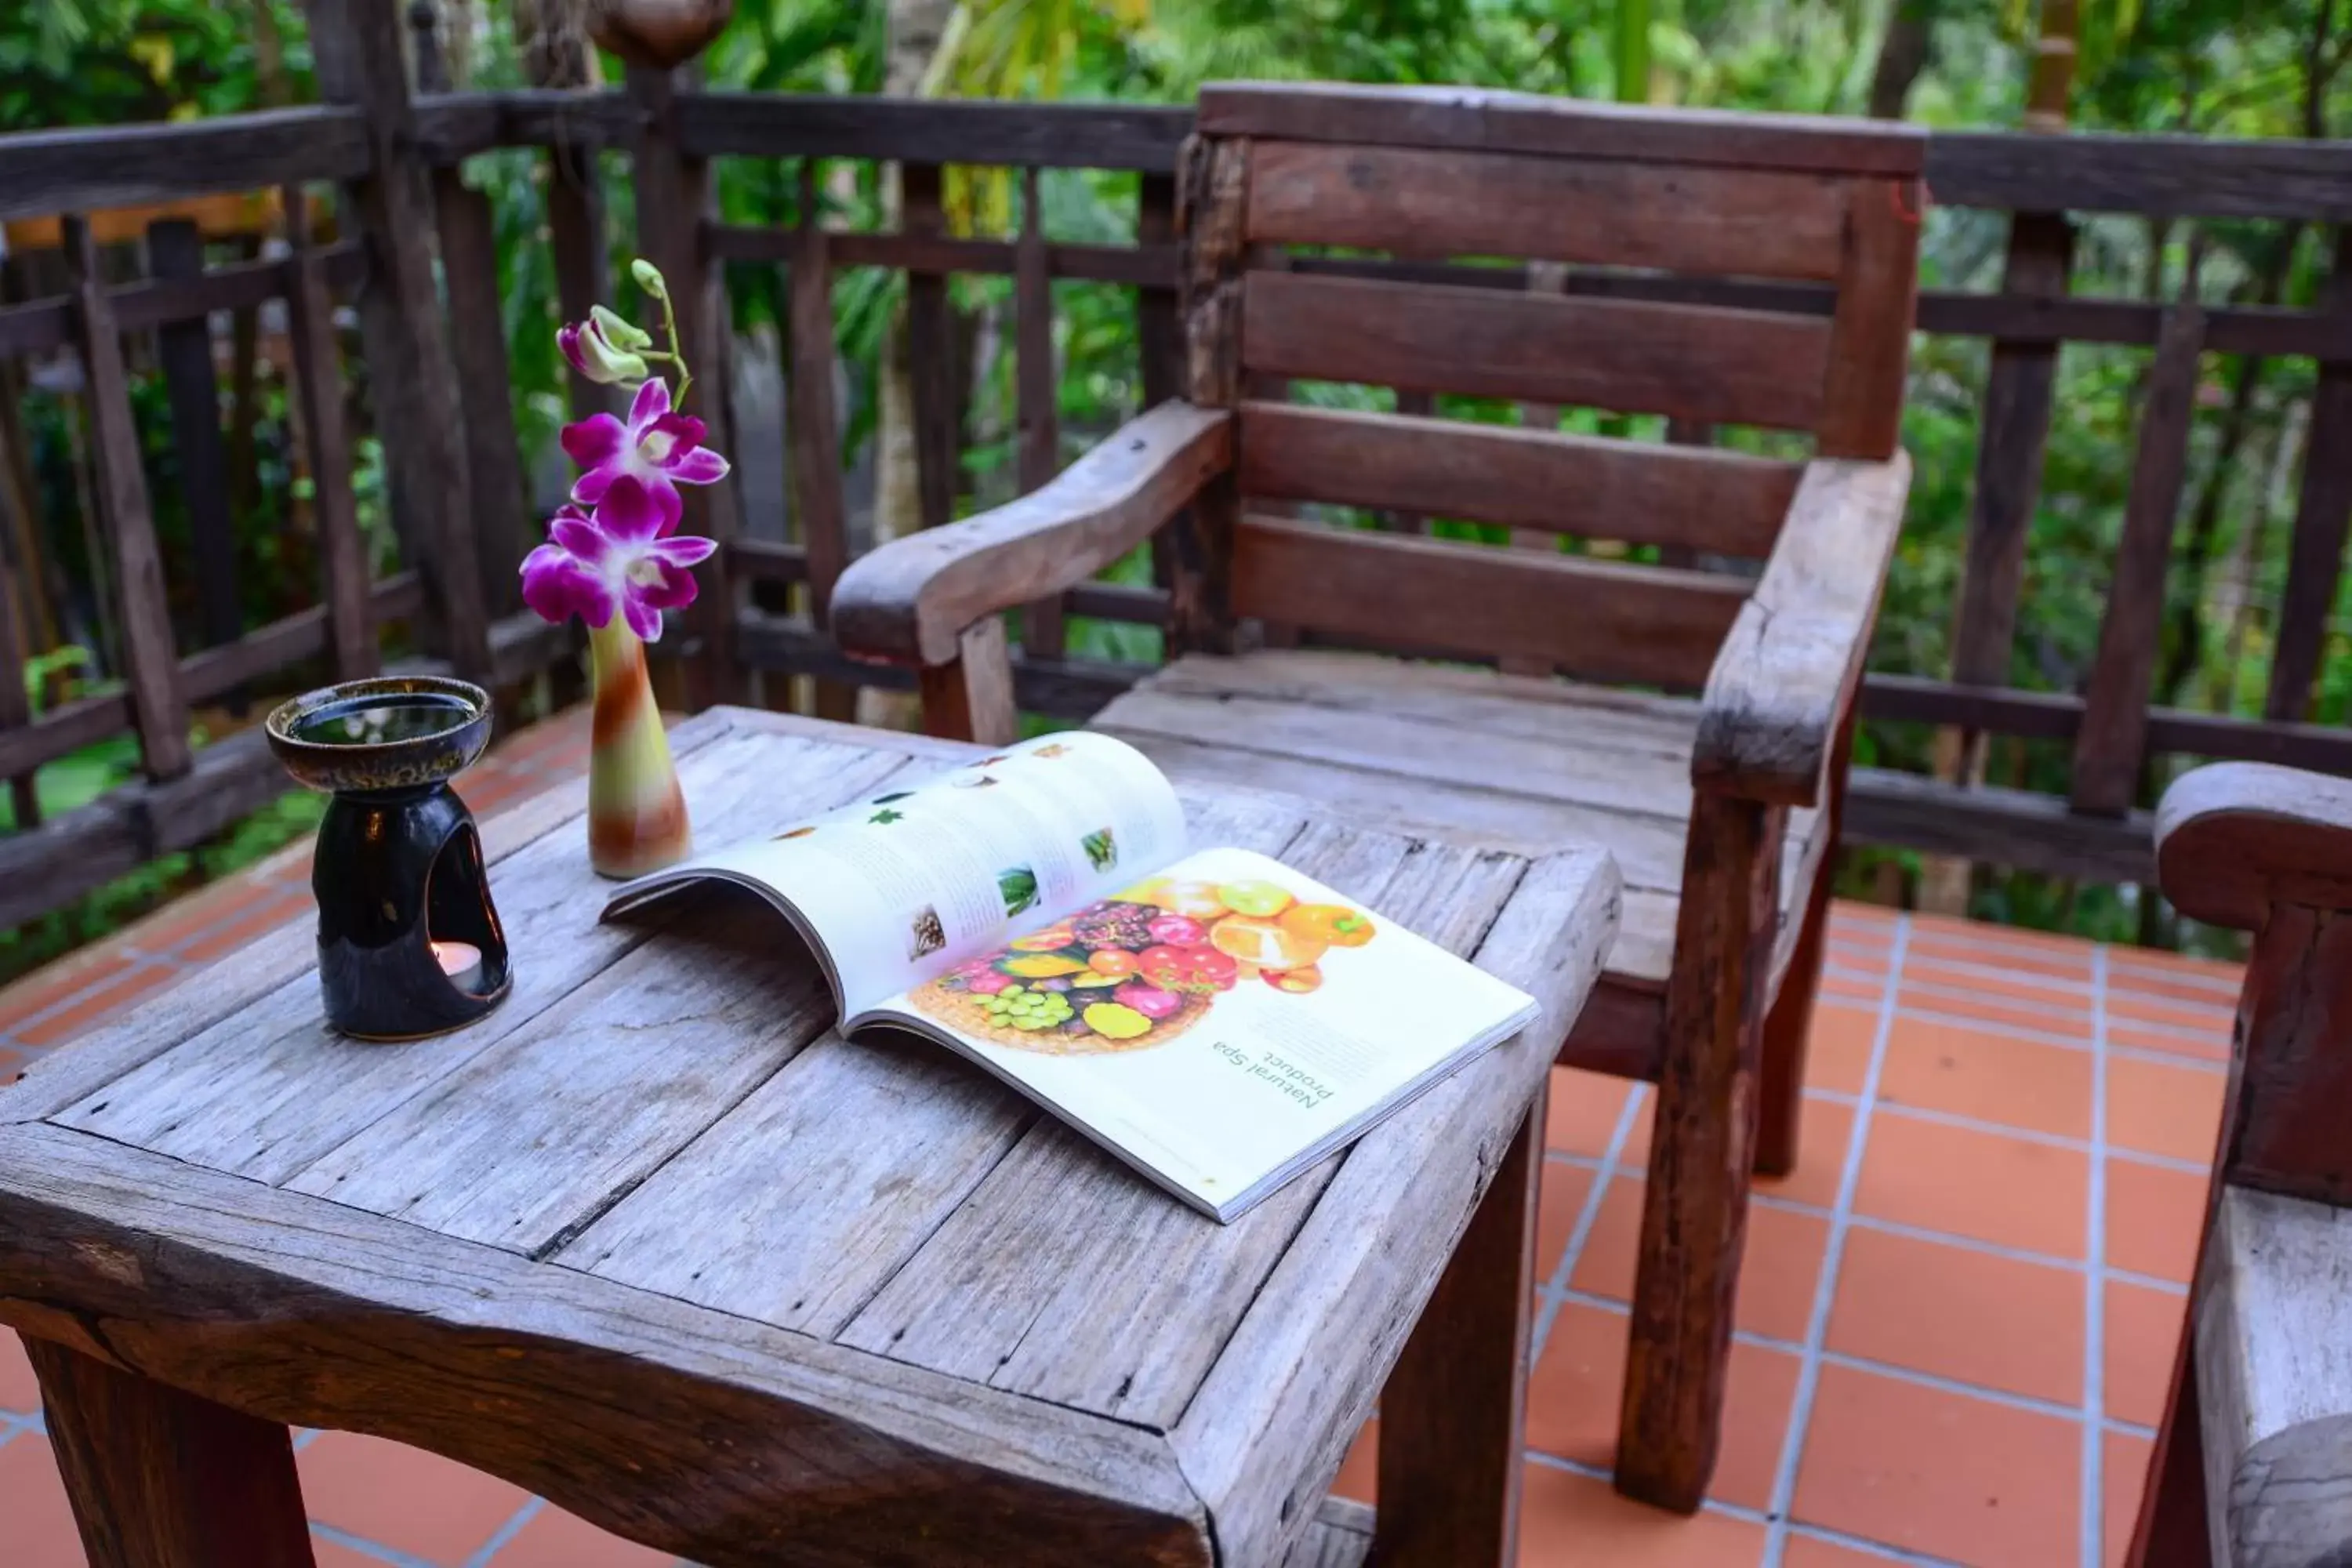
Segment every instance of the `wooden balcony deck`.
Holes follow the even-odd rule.
[[[1886,1562],[2097,1568],[2120,1559],[2173,1352],[2221,1100],[2237,973],[2226,965],[1853,905],[1837,907],[1812,1046],[1803,1158],[1791,1179],[1765,1184],[1752,1217],[1723,1460],[1709,1506],[1687,1521],[1622,1501],[1607,1486],[1648,1125],[1647,1088],[1559,1070],[1551,1102],[1523,1563],[1853,1568]],[[498,1479],[370,1436],[328,1432],[303,1437],[299,1458],[321,1568],[617,1568],[665,1560],[602,1534]],[[307,848],[298,848],[0,992],[0,1074],[110,1016],[173,976],[309,910]],[[0,1334],[0,1555],[11,1568],[78,1568],[82,1562],[40,1425],[33,1382],[13,1336]],[[464,794],[484,814],[584,765],[584,719],[575,712],[515,735],[464,780]],[[1339,1489],[1365,1496],[1371,1449],[1360,1442]]]

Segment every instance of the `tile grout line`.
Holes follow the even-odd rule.
[[[1897,916],[1890,942],[1887,983],[1873,1039],[1859,1103],[1855,1108],[1808,1323],[1803,1354],[1769,1500],[1767,1535],[1760,1568],[1782,1568],[1798,1476],[1822,1364],[1821,1359],[1853,1199],[1857,1190],[1874,1105],[1893,1028],[1902,966],[1910,935],[1909,916]]]
[[[313,1519],[308,1525],[311,1535],[375,1562],[385,1563],[394,1568],[436,1568],[429,1561]]]
[[[1960,1568],[1949,1561],[1823,1526],[1792,1523],[1789,1530],[1800,1538],[1839,1546],[1885,1561],[1927,1568]],[[1528,1458],[1543,1468],[1605,1483],[1613,1479],[1611,1470],[1590,1463],[1533,1450]],[[1769,1515],[1754,1508],[1710,1497],[1703,1500],[1699,1512],[1753,1524],[1769,1524]]]
[[[507,1521],[466,1559],[462,1568],[488,1568],[495,1557],[524,1528],[543,1510],[546,1505],[543,1499],[534,1495],[526,1500]]]
[[[2095,1152],[2095,1142],[1930,1108],[1894,1102],[1880,1107],[1885,1113],[1910,1120],[2015,1139],[2088,1155]],[[2127,1149],[2098,1149],[2102,1152],[2127,1162],[2187,1173],[2202,1173],[2210,1168],[2179,1157]],[[1859,1097],[1831,1090],[1809,1090],[1808,1097],[1827,1102],[1853,1105]],[[2105,1053],[2101,1053],[2094,1059],[2094,1087],[2105,1080]],[[2095,1112],[2095,1132],[2099,1120]]]
[[[2019,1040],[2079,1052],[2089,1052],[2092,1047],[2088,1040],[2000,1020],[1912,1005],[1900,1008],[1903,1016],[1917,1021],[1983,1031]],[[2213,1056],[2126,1046],[2113,1046],[2117,1053],[2172,1063],[2204,1063],[2216,1071],[2226,1071],[2226,1062]],[[2186,1046],[2214,1043],[2220,1037],[2183,1027],[2127,1019],[2121,1020],[2128,1027],[2157,1037],[2179,1040]]]
[[[1948,1232],[1864,1214],[1847,1215],[1848,1227],[1949,1246],[2010,1260],[2079,1273],[2089,1267],[2084,1260],[2036,1252],[1953,1232]],[[2189,1290],[2186,1283],[2106,1266],[2104,1278],[2169,1296],[2185,1298]],[[1554,1150],[1547,1153],[1555,1162],[1628,1180],[1643,1180],[1643,1173],[1621,1164],[1611,1164],[1596,1158]],[[1759,1193],[1750,1198],[1754,1205],[1826,1220],[1832,1216],[1831,1209],[1790,1198]],[[2125,1152],[2110,1151],[2110,1158],[2136,1163]]]
[[[1897,1016],[1909,1021],[1976,1031],[2052,1048],[2087,1054],[2094,1048],[2090,1041],[1999,1020],[1940,1011],[1934,1008],[1898,1005]],[[2189,1049],[2172,1050],[2108,1042],[2106,1048],[2111,1057],[2222,1076],[2227,1072],[2226,1056],[2196,1054]],[[2119,1021],[2128,1027],[2163,1034],[2189,1047],[2201,1042],[2226,1049],[2227,1028],[2209,1035],[2178,1026],[2145,1023],[2126,1018]],[[1820,1004],[1862,1012],[1875,1011],[1878,1004],[1851,994],[1824,994]],[[1816,1094],[1834,1091],[1809,1090]]]
[[[2092,953],[2093,1094],[2085,1247],[2084,1405],[2082,1429],[2082,1493],[2078,1523],[2081,1568],[2100,1568],[2103,1563],[2105,1408],[2104,1337],[2108,1065],[2105,1049],[2106,1020],[2106,947],[2101,943]]]
[[[1605,1193],[1638,1118],[1646,1085],[1632,1081],[1601,1165],[1564,1246],[1562,1258],[1550,1278],[1538,1287],[1543,1304],[1530,1335],[1528,1363],[1530,1375],[1539,1361],[1560,1306],[1560,1292],[1564,1291],[1597,1220]]]
[[[2078,1405],[1979,1384],[1898,1363],[1822,1348],[1817,1354],[1822,1365],[1866,1373],[1962,1397],[2067,1420],[2081,1420],[2083,1412]],[[1629,1303],[1571,1287],[1544,1287],[1540,1293],[1563,1306],[1573,1304],[1617,1317],[1630,1316]],[[1806,1353],[1802,1343],[1744,1330],[1734,1330],[1734,1342],[1794,1358]],[[2108,1416],[2104,1423],[2105,1429],[2123,1435],[2153,1437],[2154,1428]]]
[[[1795,1537],[1843,1548],[1850,1552],[1885,1562],[1912,1565],[1916,1568],[1963,1568],[1953,1561],[1822,1526],[1793,1524],[1789,1528]]]
[[[2116,961],[2109,966],[2108,985],[2140,1001],[2187,1011],[2207,1008],[2229,1012],[2236,987],[2217,977],[2195,977],[2192,988],[2201,994],[2196,999],[2141,989],[2138,982],[2151,980],[2174,981],[2189,977],[2168,976],[2137,966],[2127,959]],[[2080,998],[2087,1008],[2093,983],[2087,971],[2084,979],[2073,979],[2042,973],[2014,973],[1994,962],[1955,958],[1937,953],[1914,952],[1915,959],[1961,976],[1972,976],[2033,990],[2046,990]],[[1940,987],[1948,994],[1953,989],[1939,981],[1914,980],[1915,985]],[[2087,938],[2084,945],[2105,947]],[[2210,994],[2211,1001],[2205,1001],[2201,994]]]
[[[1884,1114],[2089,1154],[2093,1150],[2093,1141],[1933,1108],[1890,1100],[1879,1108]],[[2110,1145],[2104,1151],[2110,1159],[2200,1176],[2210,1172],[2210,1165],[2178,1156]],[[1860,1096],[1843,1090],[1810,1088],[1802,1091],[1805,1100],[1852,1108],[1859,1103]],[[1589,1164],[1596,1158],[1557,1149],[1546,1151],[1551,1158]],[[1774,1198],[1775,1202],[1787,1204],[1798,1201]],[[1801,1205],[1818,1210],[1820,1205]]]

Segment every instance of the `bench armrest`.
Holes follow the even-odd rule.
[[[1692,764],[1695,787],[1769,804],[1809,806],[1818,803],[1839,724],[1860,679],[1888,567],[1899,533],[1912,471],[1907,455],[1899,450],[1890,460],[1817,459],[1808,463],[1762,576],[1727,634],[1706,683]]]
[[[986,616],[1073,587],[1121,557],[1185,504],[1202,484],[1232,463],[1231,414],[1171,400],[1128,423],[1046,485],[1017,500],[951,524],[891,541],[857,560],[837,581],[831,602],[830,626],[842,649],[856,658],[935,667],[955,659],[962,634]]]
[[[2223,763],[2199,768],[2179,778],[2164,794],[2156,816],[2158,877],[2167,898],[2194,919],[2234,929],[2258,930],[2273,903],[2292,903],[2329,910],[2352,910],[2352,781],[2260,763]]]

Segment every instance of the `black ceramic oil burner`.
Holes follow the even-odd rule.
[[[490,1012],[508,995],[511,980],[507,944],[490,894],[475,819],[447,782],[477,759],[488,742],[491,721],[488,695],[471,683],[435,677],[385,677],[341,683],[288,701],[270,714],[266,726],[273,752],[300,784],[332,795],[318,833],[312,881],[319,911],[320,971],[328,1022],[342,1035],[376,1042],[416,1039],[458,1027]]]

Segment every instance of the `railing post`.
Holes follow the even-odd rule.
[[[2180,300],[2166,312],[2147,384],[2139,425],[2136,462],[2081,728],[2076,738],[2071,805],[2078,812],[2119,816],[2131,807],[2146,748],[2150,690],[2161,632],[2166,584],[2193,417],[2206,316],[2197,299],[2197,267],[2194,253]]]
[[[604,207],[594,150],[559,144],[549,149],[545,201],[560,315],[567,323],[584,321],[593,304],[608,300],[612,293],[606,253]],[[566,366],[566,395],[572,418],[577,421],[597,412],[621,413],[614,389],[594,383]]]
[[[2293,530],[2264,716],[2273,721],[2295,722],[2305,719],[2326,644],[2327,620],[2335,604],[2352,504],[2352,362],[2331,360],[2321,363],[2305,438],[2305,466]],[[2336,228],[2332,273],[2325,288],[2324,309],[2340,329],[2352,328],[2352,224]]]
[[[647,114],[635,151],[638,253],[660,268],[670,288],[677,331],[700,395],[692,412],[706,422],[708,445],[731,453],[734,444],[728,427],[724,337],[730,327],[719,263],[710,258],[703,233],[711,198],[707,161],[688,155],[681,145],[677,111],[678,97],[692,90],[692,65],[669,73],[632,65],[627,73],[627,91]],[[685,488],[681,531],[715,537],[722,546],[700,570],[701,590],[688,623],[702,646],[689,670],[687,701],[691,708],[745,700],[749,682],[733,649],[740,599],[725,546],[740,532],[732,479],[716,486]]]
[[[486,616],[499,616],[521,607],[517,564],[528,546],[525,489],[512,412],[511,388],[498,284],[494,217],[488,198],[467,185],[457,166],[437,166],[429,173],[446,296],[452,362],[457,374],[462,438],[474,516],[473,538]],[[412,30],[416,84],[420,93],[446,92],[451,88],[436,0],[410,0],[406,19]]]
[[[365,115],[375,156],[370,173],[350,184],[349,195],[373,266],[362,302],[362,321],[379,426],[404,545],[432,590],[447,656],[461,676],[490,679],[492,663],[474,545],[471,489],[459,426],[459,389],[435,286],[430,239],[436,225],[425,171],[413,147],[399,0],[312,0],[310,10],[312,47],[321,95],[329,102],[352,104]]]
[[[1166,286],[1146,286],[1138,290],[1137,313],[1143,406],[1147,410],[1182,393],[1182,340],[1178,292],[1173,277]],[[1146,174],[1140,176],[1137,238],[1141,247],[1172,247],[1177,240],[1176,181],[1172,174]],[[1170,587],[1174,578],[1174,537],[1184,524],[1173,519],[1151,535],[1152,582],[1162,590]]]
[[[1023,171],[1023,215],[1015,261],[1015,355],[1017,424],[1017,484],[1024,494],[1038,489],[1054,479],[1058,467],[1056,383],[1053,340],[1053,302],[1048,257],[1043,234],[1039,171],[1032,167]],[[1029,604],[1024,610],[1023,642],[1024,652],[1034,658],[1059,660],[1065,654],[1063,600],[1057,595]]]
[[[1188,229],[1181,300],[1185,321],[1184,392],[1189,402],[1202,408],[1236,408],[1244,392],[1241,351],[1242,276],[1246,264],[1244,221],[1248,153],[1246,143],[1192,137],[1184,144],[1182,209]],[[1179,523],[1175,573],[1171,585],[1170,647],[1176,651],[1234,652],[1237,643],[1231,593],[1233,541],[1241,506],[1236,479],[1229,469],[1202,487]]]
[[[208,319],[201,316],[163,324],[156,329],[158,357],[165,385],[184,502],[188,510],[195,586],[205,645],[216,646],[237,639],[243,630],[236,583],[235,531]],[[187,218],[152,222],[146,230],[150,271],[158,279],[195,279],[205,271],[203,239],[194,223]]]
[[[78,334],[92,438],[95,493],[100,522],[111,550],[125,671],[145,772],[152,780],[180,776],[192,767],[189,711],[180,685],[176,649],[116,320],[100,268],[97,247],[85,218],[70,214],[63,221],[64,247],[76,294]]]
[[[1973,504],[1952,632],[1951,679],[1957,685],[2007,686],[2030,524],[2039,492],[2050,424],[2058,349],[2055,342],[1995,339],[1981,407]],[[2063,213],[2020,213],[2012,216],[2001,285],[2002,295],[2055,299],[2066,293],[2074,231]],[[1979,731],[1946,730],[1937,734],[1936,770],[1965,786],[1981,776],[1984,739]],[[1957,898],[1937,897],[1934,886],[1923,887],[1922,907],[1955,913],[1965,901],[1967,861],[1929,860],[1925,882],[1961,873]]]
[[[917,466],[919,521],[924,529],[939,527],[953,520],[960,439],[956,418],[954,337],[946,275],[909,270],[908,277],[907,336]],[[901,166],[901,229],[909,236],[932,237],[945,234],[942,167],[934,163],[908,163]]]
[[[291,254],[287,317],[300,421],[310,456],[313,494],[312,510],[320,559],[322,601],[328,614],[331,664],[337,679],[359,679],[376,673],[382,664],[373,619],[371,565],[357,520],[349,442],[343,414],[343,388],[331,299],[310,232],[305,192],[298,184],[281,189],[281,202]]]
[[[475,546],[486,613],[496,617],[521,608],[518,564],[530,545],[525,481],[515,426],[507,349],[499,297],[494,218],[489,197],[466,184],[457,168],[436,169],[433,183],[469,489],[473,505]]]
[[[2058,348],[2054,342],[1995,340],[1984,395],[1973,507],[1953,640],[1952,679],[1962,685],[2007,685],[2028,531],[2040,487],[2050,423]],[[2063,214],[2017,214],[2013,219],[2001,288],[2002,295],[2053,299],[2065,294],[2074,243],[2074,227]]]
[[[816,159],[804,158],[799,169],[797,211],[788,269],[786,418],[793,510],[806,564],[805,597],[810,626],[820,632],[828,626],[831,593],[847,561],[846,525],[840,473],[840,439],[834,390],[835,345],[830,249],[824,226]],[[856,688],[839,681],[817,679],[813,684],[817,716],[848,722],[856,717]]]
[[[30,647],[24,618],[19,613],[17,595],[23,576],[11,558],[15,531],[9,486],[0,485],[0,732],[20,729],[31,722],[31,703],[25,681],[25,669]],[[9,776],[8,783],[15,831],[23,832],[39,825],[41,818],[35,772],[29,771]]]

